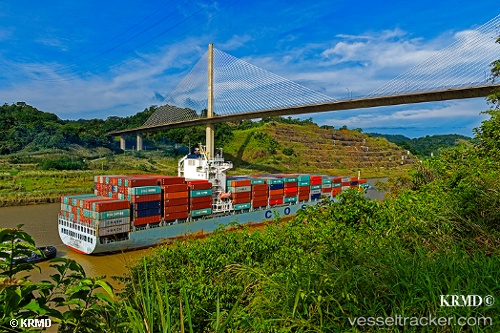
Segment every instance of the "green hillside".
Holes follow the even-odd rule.
[[[427,157],[438,154],[443,149],[455,146],[462,141],[470,141],[472,138],[465,136],[456,134],[436,135],[414,138],[410,138],[403,135],[394,135],[374,133],[369,133],[370,136],[377,137],[381,137],[387,139],[387,140],[396,144],[402,148],[410,151],[412,154],[423,157]]]
[[[276,122],[270,122],[260,126],[242,130],[233,130],[234,138],[224,146],[226,158],[232,161],[237,168],[244,168],[268,172],[303,172],[310,173],[319,172],[331,174],[362,169],[386,169],[414,163],[415,158],[407,154],[405,150],[383,138],[375,138],[353,130],[344,130],[324,129],[313,123],[307,124],[291,124]]]

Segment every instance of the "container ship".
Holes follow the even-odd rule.
[[[347,189],[368,186],[365,179],[354,177],[337,177],[321,175],[297,174],[283,174],[248,176],[227,176],[226,171],[232,168],[232,163],[224,160],[221,149],[217,149],[214,158],[209,158],[202,145],[193,152],[183,157],[178,163],[178,176],[148,175],[116,175],[96,176],[94,180],[94,193],[61,197],[61,208],[58,218],[58,232],[63,243],[76,252],[86,254],[93,254],[132,250],[157,245],[192,234],[208,233],[233,223],[244,224],[258,223],[296,214],[298,210],[317,204],[323,199],[334,200],[336,196]]]

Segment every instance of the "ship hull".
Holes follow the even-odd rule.
[[[210,233],[220,228],[224,228],[234,223],[241,225],[247,224],[260,223],[273,220],[279,217],[294,216],[298,210],[315,205],[320,201],[308,201],[290,205],[273,207],[221,216],[213,216],[180,222],[167,223],[163,222],[156,226],[148,226],[140,229],[133,227],[130,232],[122,234],[119,238],[113,239],[106,237],[98,237],[99,231],[88,226],[83,226],[66,219],[62,216],[59,216],[59,234],[63,243],[76,252],[86,254],[93,254],[126,251],[150,247],[166,243],[180,237]]]

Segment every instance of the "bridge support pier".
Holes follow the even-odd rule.
[[[143,149],[143,138],[142,133],[137,133],[137,143],[136,147],[137,151],[142,151]]]
[[[124,151],[126,150],[126,146],[125,135],[121,135],[120,138],[120,149]]]

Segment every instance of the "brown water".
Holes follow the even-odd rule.
[[[56,246],[58,252],[56,257],[63,257],[73,259],[83,266],[87,275],[92,277],[103,276],[115,287],[120,287],[119,283],[110,277],[115,276],[121,276],[128,272],[128,266],[134,264],[137,260],[150,253],[149,249],[102,255],[83,255],[72,251],[62,244],[57,231],[57,215],[60,208],[60,203],[55,204],[50,204],[0,208],[0,228],[7,227],[15,227],[20,224],[24,224],[22,229],[30,234],[34,239],[37,246],[52,245]],[[35,280],[42,279],[49,279],[49,275],[54,274],[54,270],[50,267],[48,262],[43,262],[38,264],[42,271],[41,276],[32,275]]]

